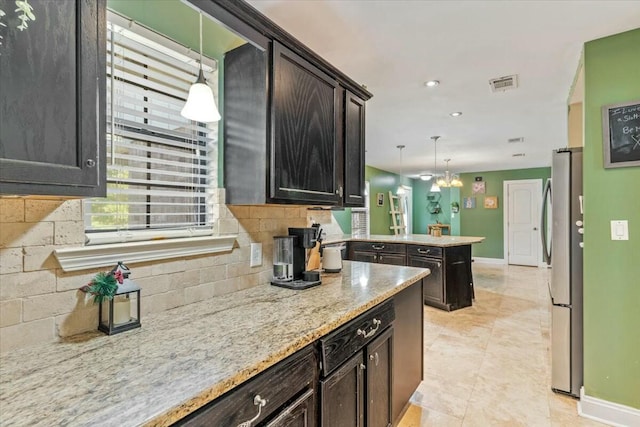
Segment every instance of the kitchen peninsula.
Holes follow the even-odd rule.
[[[343,235],[329,236],[323,244],[332,245],[346,242],[347,248],[346,258],[350,260],[384,264],[402,265],[429,268],[432,272],[424,282],[424,303],[444,310],[451,311],[470,306],[475,298],[471,265],[471,245],[482,242],[485,237],[455,236],[442,236],[436,237],[418,234],[406,235]]]
[[[277,407],[279,396],[266,388],[259,390],[264,405],[253,402],[258,391],[251,391],[250,401],[235,405],[233,414],[247,419],[232,420],[234,426],[253,417],[262,409],[258,422],[272,420],[304,396],[311,399],[309,417],[320,407],[324,417],[331,408],[318,397],[318,389],[353,360],[360,361],[355,371],[366,388],[375,384],[362,378],[375,369],[360,370],[371,359],[378,367],[378,341],[392,334],[393,339],[387,342],[392,356],[388,388],[393,391],[388,402],[389,416],[396,421],[422,377],[422,308],[418,298],[422,291],[422,279],[430,274],[428,270],[408,267],[393,267],[357,262],[345,262],[341,273],[322,275],[322,286],[303,291],[296,291],[265,285],[220,296],[191,305],[148,316],[140,329],[113,336],[92,333],[76,336],[61,342],[14,351],[0,357],[0,397],[3,425],[112,425],[133,426],[142,425],[165,426],[177,422],[195,411],[237,395],[236,391],[244,391],[246,384],[259,384],[268,373],[300,354],[316,362],[307,364],[311,380],[304,395],[297,394]],[[332,348],[343,349],[352,346],[356,356],[343,363]],[[315,426],[321,413],[308,420]],[[331,394],[323,387],[323,399]],[[287,384],[287,376],[278,383]],[[204,422],[210,425],[222,425],[216,422]],[[353,331],[353,340],[346,336]]]

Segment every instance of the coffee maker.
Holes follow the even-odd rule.
[[[308,259],[308,251],[316,246],[319,228],[313,227],[308,227],[304,228],[288,228],[289,236],[274,236],[273,272],[272,285],[292,289],[305,289],[316,286],[321,284],[320,276],[319,272],[313,271],[306,271]]]

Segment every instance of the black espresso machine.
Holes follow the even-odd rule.
[[[291,289],[307,289],[321,284],[320,276],[319,272],[313,271],[306,271],[309,250],[315,247],[321,230],[317,227],[308,227],[304,228],[288,228],[289,236],[274,236],[273,272],[272,285]]]

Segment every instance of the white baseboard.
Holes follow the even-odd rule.
[[[475,262],[485,264],[489,264],[506,265],[506,259],[492,258],[476,257],[472,257],[474,261]]]
[[[580,400],[577,405],[579,415],[583,417],[587,418],[613,426],[619,427],[636,426],[640,426],[640,409],[638,409],[608,401],[586,395],[583,387],[581,387],[580,394]]]

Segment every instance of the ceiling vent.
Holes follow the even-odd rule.
[[[525,153],[515,153],[517,154],[512,154],[512,157],[524,157],[525,155]]]
[[[518,80],[517,75],[512,75],[493,79],[489,81],[491,88],[492,92],[499,92],[514,89],[518,87]]]
[[[524,137],[518,137],[516,138],[510,138],[506,141],[509,143],[519,143],[524,142]]]

